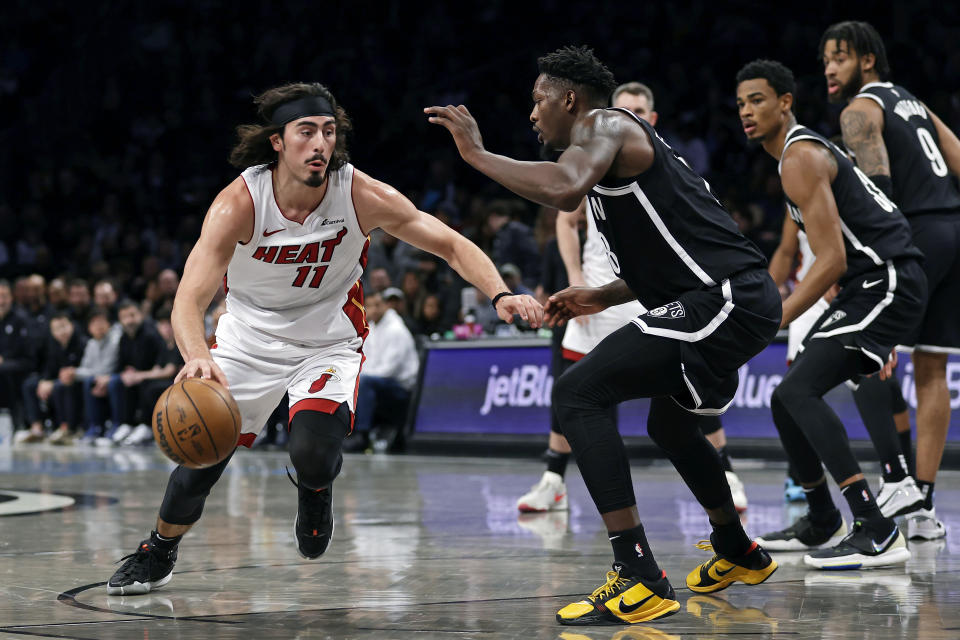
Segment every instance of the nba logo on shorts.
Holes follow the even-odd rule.
[[[636,542],[635,546],[635,550],[638,556],[639,557],[643,557],[643,550],[640,544]]]

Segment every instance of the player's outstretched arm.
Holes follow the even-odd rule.
[[[575,209],[593,186],[608,172],[622,144],[620,121],[601,110],[591,112],[571,130],[571,143],[556,162],[522,162],[484,150],[477,123],[464,105],[443,107],[437,106],[424,108],[429,122],[443,126],[451,133],[463,159],[474,168],[520,196],[539,204],[567,211]]]
[[[846,271],[846,257],[838,209],[831,188],[831,182],[836,173],[835,160],[823,146],[816,143],[799,142],[787,148],[782,161],[781,176],[784,192],[802,212],[804,225],[811,249],[816,258],[810,270],[783,304],[781,327],[785,327],[822,297]]]
[[[499,293],[510,293],[491,260],[472,242],[432,216],[419,210],[404,196],[388,185],[378,181],[357,170],[354,177],[353,196],[361,228],[367,232],[378,227],[403,241],[442,258],[466,280],[492,299]],[[543,307],[530,295],[509,295],[499,298],[496,308],[499,317],[506,322],[511,323],[515,314],[535,328],[542,326]]]
[[[960,176],[960,140],[957,136],[950,128],[945,125],[939,117],[927,108],[927,111],[936,129],[939,140],[939,146],[949,171],[956,176]]]
[[[220,285],[237,243],[250,241],[252,235],[254,215],[252,202],[243,179],[239,177],[217,196],[206,215],[199,238],[186,261],[183,276],[175,298],[171,319],[175,337],[185,363],[174,381],[190,377],[212,378],[226,387],[228,383],[224,374],[212,359],[205,340],[203,315]]]

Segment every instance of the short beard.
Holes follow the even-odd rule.
[[[316,173],[312,173],[304,180],[304,184],[309,187],[314,187],[314,188],[322,186],[324,184],[326,177],[326,171],[318,174]]]
[[[858,66],[853,75],[848,83],[841,85],[840,89],[829,101],[835,103],[845,103],[850,101],[859,93],[863,83],[862,72]]]
[[[748,148],[754,148],[762,146],[762,145],[766,138],[766,136],[760,136],[758,137],[746,137],[746,144]]]

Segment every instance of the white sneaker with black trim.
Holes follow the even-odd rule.
[[[944,524],[936,518],[935,507],[929,510],[921,508],[905,515],[907,530],[907,538],[912,539],[933,540],[946,537],[946,528]]]
[[[748,503],[747,497],[745,493],[745,487],[743,483],[734,472],[726,471],[725,474],[731,493],[734,506],[739,513],[743,513],[747,509]]]
[[[525,494],[517,500],[517,509],[522,512],[542,512],[556,510],[564,510],[568,509],[567,491],[562,476],[549,470],[544,472],[539,482],[535,485]]]
[[[879,490],[876,497],[877,504],[884,516],[890,518],[913,511],[921,507],[924,500],[923,496],[912,477],[906,476],[902,481],[885,483],[881,477]]]

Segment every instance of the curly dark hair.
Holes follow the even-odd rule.
[[[822,55],[827,41],[832,39],[838,42],[846,42],[857,55],[873,54],[875,58],[875,68],[881,80],[885,80],[889,77],[890,69],[883,41],[876,29],[867,22],[859,21],[844,21],[832,25],[827,28],[821,38],[817,54],[819,60]]]
[[[269,123],[271,116],[281,105],[300,98],[310,96],[321,96],[330,102],[334,109],[337,134],[335,149],[328,165],[328,171],[336,171],[349,161],[349,153],[347,147],[347,138],[352,129],[351,121],[344,109],[340,107],[332,94],[324,85],[317,83],[292,83],[270,89],[254,98],[258,114],[265,124],[246,124],[238,126],[236,130],[239,141],[230,152],[229,161],[233,166],[243,169],[254,165],[270,163],[277,161],[277,153],[271,145],[270,138],[273,134],[283,132],[285,125],[278,126]]]
[[[744,65],[736,74],[736,81],[738,85],[742,82],[753,79],[766,79],[778,96],[788,93],[796,96],[796,84],[792,71],[780,62],[766,59],[757,59]]]
[[[584,89],[591,104],[602,107],[608,106],[611,93],[618,86],[613,74],[595,55],[591,47],[585,46],[566,46],[537,59],[539,72],[578,88]]]

